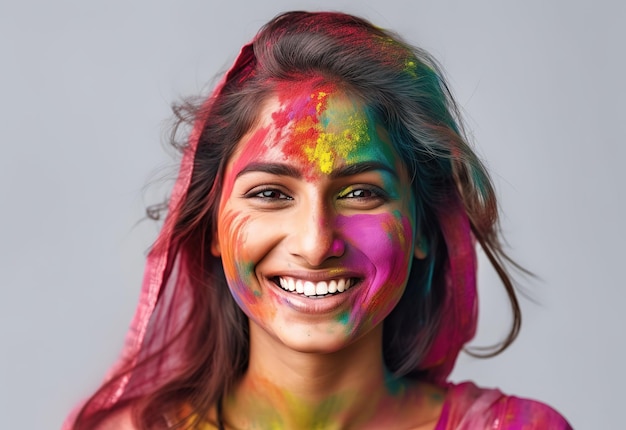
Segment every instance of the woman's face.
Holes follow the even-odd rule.
[[[212,244],[212,253],[222,258],[226,277],[233,296],[252,324],[277,341],[295,350],[311,352],[329,352],[337,350],[377,328],[397,303],[404,290],[414,252],[415,234],[415,206],[407,173],[390,142],[385,130],[378,123],[369,109],[329,84],[315,87],[310,83],[283,84],[264,105],[257,124],[239,143],[225,170],[224,185],[220,201],[217,231]],[[251,325],[251,333],[259,332]]]

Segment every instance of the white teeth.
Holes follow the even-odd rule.
[[[316,291],[316,295],[326,295],[328,292],[328,286],[326,282],[322,281],[322,282],[317,283],[315,291]]]
[[[339,279],[337,283],[337,291],[342,292],[345,290],[346,281],[343,279]]]
[[[295,292],[307,296],[324,296],[328,294],[333,294],[343,292],[347,290],[352,286],[353,280],[349,278],[335,279],[328,281],[321,281],[316,283],[311,281],[305,281],[288,277],[279,277],[278,282],[281,288],[287,291]]]
[[[304,284],[304,295],[309,296],[317,295],[316,294],[316,288],[315,284],[309,281],[305,281]]]
[[[331,280],[328,285],[328,293],[333,293],[337,292],[337,281],[335,280]]]

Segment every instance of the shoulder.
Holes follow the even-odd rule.
[[[441,421],[447,425],[440,428],[479,429],[484,428],[506,430],[536,430],[545,429],[566,430],[572,428],[565,418],[551,407],[538,401],[506,395],[497,389],[489,389],[481,388],[470,382],[465,382],[457,385],[453,383],[449,385]]]

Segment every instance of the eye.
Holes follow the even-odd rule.
[[[366,189],[355,189],[357,190],[353,190],[342,196],[339,198],[370,198],[376,196],[376,195],[372,190]]]
[[[264,190],[256,194],[256,197],[267,199],[290,199],[292,198],[279,191],[275,190]]]
[[[255,189],[248,192],[244,197],[249,198],[254,198],[268,201],[277,200],[293,200],[293,198],[282,192],[274,188],[267,188],[263,189]]]
[[[389,195],[382,189],[373,185],[357,185],[353,186],[350,186],[340,193],[337,199],[341,206],[347,209],[364,210],[369,210],[374,209],[384,204],[389,201]]]
[[[388,198],[388,194],[385,191],[378,187],[373,185],[355,185],[347,188],[340,193],[338,197],[340,199],[382,199],[386,200]]]

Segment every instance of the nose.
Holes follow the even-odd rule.
[[[345,252],[345,243],[337,230],[336,215],[328,205],[321,203],[316,203],[309,205],[305,205],[294,217],[292,225],[293,227],[290,233],[289,250],[291,254],[299,257],[305,261],[308,266],[313,267],[317,267],[323,264],[327,260],[333,257],[341,257]]]

